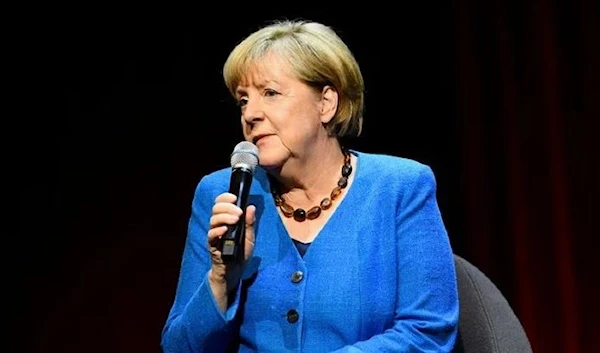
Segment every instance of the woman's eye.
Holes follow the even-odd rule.
[[[267,89],[265,92],[265,95],[268,96],[274,96],[278,94],[278,92],[275,92],[277,91],[271,89]]]
[[[238,104],[241,108],[242,107],[246,105],[248,100],[246,98],[242,98],[238,100]]]

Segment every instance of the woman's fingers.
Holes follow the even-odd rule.
[[[215,202],[215,204],[220,203],[228,203],[232,204],[236,201],[237,197],[237,196],[231,193],[227,192],[220,194],[216,197]]]
[[[212,228],[208,231],[208,240],[211,245],[216,245],[216,241],[223,235],[224,235],[228,228],[228,227],[224,225]]]
[[[240,217],[240,216],[236,214],[224,213],[220,213],[218,214],[213,214],[210,219],[210,226],[211,228],[218,227],[225,225],[233,225],[237,223]]]
[[[238,222],[239,218],[242,214],[242,210],[237,206],[233,203],[237,200],[236,196],[230,193],[222,193],[215,199],[215,203],[212,209],[212,215],[210,219],[210,228],[219,227],[225,225],[232,225]]]
[[[223,193],[216,197],[210,220],[210,228],[208,232],[208,242],[210,246],[210,251],[213,256],[213,261],[218,264],[222,264],[221,255],[218,249],[220,238],[228,231],[229,227],[238,223],[243,213],[241,209],[234,204],[237,198],[234,194],[228,193]],[[254,205],[250,205],[246,208],[245,217],[245,234],[246,238],[245,255],[246,260],[250,257],[254,246],[255,237],[254,234],[254,227],[256,208]]]
[[[252,226],[254,225],[255,219],[256,207],[253,205],[249,205],[246,209],[245,219],[245,223],[247,227]]]

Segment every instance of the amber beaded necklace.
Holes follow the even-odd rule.
[[[283,200],[279,192],[275,186],[272,187],[272,193],[274,197],[275,203],[286,217],[293,217],[296,221],[301,222],[307,219],[311,220],[319,217],[322,211],[330,208],[333,201],[337,199],[341,194],[343,189],[348,185],[348,179],[352,172],[351,160],[351,156],[348,150],[343,149],[345,159],[341,171],[341,177],[338,181],[337,185],[330,194],[330,196],[323,199],[318,206],[314,206],[307,211],[301,208],[295,209]]]

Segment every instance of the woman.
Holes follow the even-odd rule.
[[[452,251],[436,200],[436,185],[432,170],[427,166],[405,158],[348,150],[341,144],[344,138],[361,134],[364,84],[358,64],[349,49],[330,27],[315,22],[283,21],[267,26],[252,34],[234,48],[224,66],[224,81],[241,108],[241,123],[245,139],[257,145],[261,164],[254,172],[249,205],[244,213],[235,203],[235,196],[227,192],[231,170],[224,169],[203,177],[197,186],[176,296],[162,335],[162,348],[167,352],[445,352],[452,350],[457,335],[458,301]],[[243,214],[246,219],[245,262],[241,279],[232,279],[220,256],[219,239]]]

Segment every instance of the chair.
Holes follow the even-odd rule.
[[[522,325],[504,296],[489,278],[475,266],[460,256],[453,254],[456,268],[459,294],[460,313],[458,338],[453,353],[532,353],[532,348]]]

